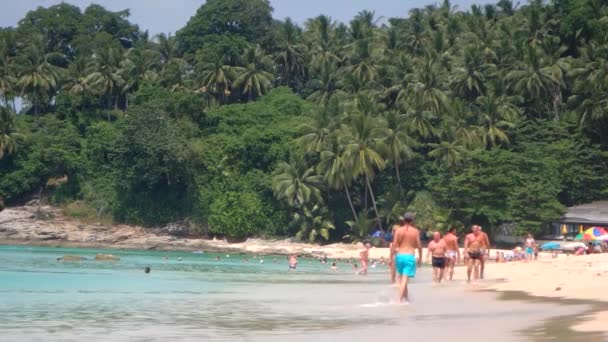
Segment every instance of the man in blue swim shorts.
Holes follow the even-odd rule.
[[[408,303],[408,283],[410,278],[414,278],[416,273],[416,267],[421,265],[422,259],[422,250],[419,231],[412,223],[415,215],[407,213],[401,218],[402,224],[395,229],[393,242],[391,246],[391,254],[395,256],[395,267],[398,279],[399,289],[398,300],[403,303]],[[416,261],[415,252],[418,248],[418,259]]]

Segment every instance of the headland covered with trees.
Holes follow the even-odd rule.
[[[129,20],[129,11],[112,12],[93,4],[83,10],[67,3],[30,11],[14,28],[0,28],[0,196],[6,205],[19,205],[37,197],[63,208],[66,214],[79,219],[156,226],[184,220],[199,234],[232,238],[290,236],[312,241],[364,239],[377,228],[386,230],[407,210],[415,212],[420,227],[443,230],[477,223],[493,229],[506,222],[515,225],[517,232],[540,232],[542,224],[558,219],[565,207],[608,197],[608,7],[600,0],[533,1],[518,7],[510,0],[458,10],[446,0],[441,5],[415,9],[396,18],[377,18],[372,11],[363,11],[346,24],[321,15],[298,25],[288,19],[273,18],[268,0],[208,0],[175,35],[151,36]]]

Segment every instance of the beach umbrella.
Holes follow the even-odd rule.
[[[581,233],[575,237],[575,240],[584,240],[588,241],[595,240],[597,237],[591,234]]]
[[[557,250],[561,248],[561,246],[559,243],[555,242],[547,242],[540,246],[541,249],[544,250]]]
[[[597,227],[593,227],[584,231],[584,235],[588,235],[592,236],[597,237],[608,234],[608,232],[602,228]]]
[[[608,241],[608,234],[607,234],[596,238],[596,241]]]

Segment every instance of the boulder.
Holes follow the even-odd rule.
[[[66,255],[62,256],[64,257],[58,258],[58,261],[64,261],[73,262],[86,260],[86,258],[81,256]]]
[[[96,253],[95,260],[98,261],[119,261],[120,259],[120,257],[112,255],[113,254],[106,254],[98,253],[97,255]]]

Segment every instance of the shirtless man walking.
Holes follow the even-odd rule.
[[[484,249],[489,247],[486,243],[485,237],[481,233],[481,227],[478,225],[474,225],[472,228],[472,233],[468,234],[465,238],[465,247],[464,245],[465,252],[469,257],[467,271],[467,281],[470,283],[472,270],[474,270],[474,280],[479,279],[480,275],[480,270],[481,262],[483,258]]]
[[[408,285],[409,279],[415,277],[416,269],[416,265],[420,266],[422,261],[422,250],[420,238],[420,233],[418,229],[412,225],[414,217],[412,213],[406,213],[402,220],[403,224],[396,229],[393,242],[391,246],[391,253],[395,255],[395,267],[398,278],[399,286],[398,300],[404,303],[408,303]],[[415,250],[418,249],[418,261],[416,264]]]
[[[437,231],[433,233],[433,240],[428,244],[427,251],[427,261],[430,257],[432,259],[433,275],[433,282],[440,283],[443,278],[447,260],[446,257],[447,246],[445,241],[441,239],[441,234]]]
[[[448,233],[442,238],[445,242],[447,249],[446,255],[447,257],[447,273],[448,271],[447,278],[451,281],[453,277],[455,265],[460,259],[460,250],[458,246],[458,238],[456,234],[456,228],[453,227],[448,230]]]

